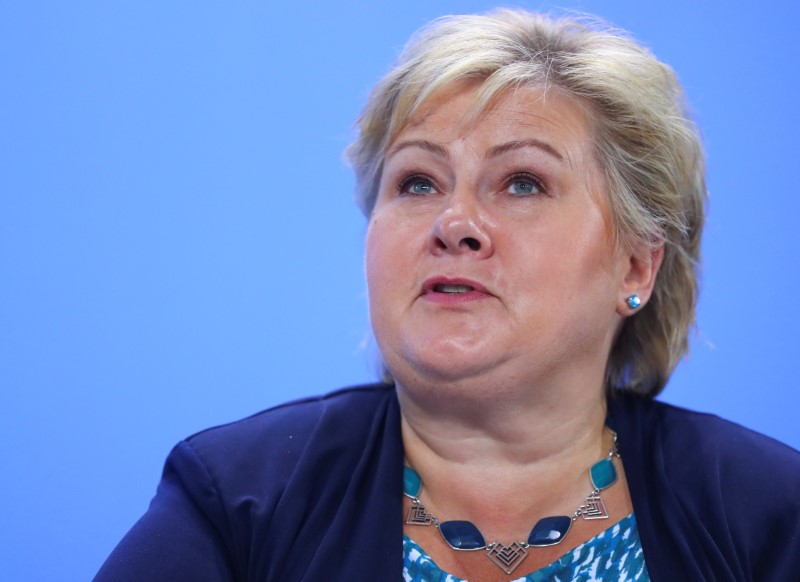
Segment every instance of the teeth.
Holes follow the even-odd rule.
[[[468,292],[474,290],[474,288],[470,286],[466,285],[450,284],[439,284],[434,287],[437,292],[448,293],[463,293]]]

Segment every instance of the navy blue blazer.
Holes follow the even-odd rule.
[[[372,385],[348,389],[279,406],[237,422],[203,431],[178,444],[167,459],[161,483],[148,511],[119,544],[98,573],[97,581],[333,581],[382,581],[402,579],[402,478],[403,456],[397,398],[392,386]],[[609,424],[617,433],[647,566],[653,581],[737,580],[782,581],[800,580],[800,453],[781,443],[711,415],[697,413],[622,393],[609,401]]]

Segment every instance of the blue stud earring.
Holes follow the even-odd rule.
[[[630,309],[638,309],[641,305],[641,301],[638,295],[634,294],[627,297],[626,302]]]

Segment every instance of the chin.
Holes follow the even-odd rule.
[[[460,383],[464,381],[478,381],[492,370],[496,369],[502,362],[497,358],[488,357],[486,350],[447,349],[449,350],[438,350],[434,353],[430,350],[421,353],[417,351],[407,352],[400,356],[398,370],[409,370],[411,375],[419,382],[434,382],[438,384],[447,384]]]

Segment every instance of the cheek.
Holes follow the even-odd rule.
[[[394,212],[384,211],[379,214],[376,213],[370,221],[367,231],[365,245],[366,264],[368,277],[372,276],[373,270],[382,278],[402,275],[396,271],[414,263],[423,240],[418,223]]]
[[[552,296],[550,300],[557,304],[569,304],[576,301],[593,301],[592,295],[601,294],[604,301],[616,275],[615,252],[604,220],[598,210],[587,213],[583,211],[568,215],[559,220],[549,221],[545,227],[536,232],[530,245],[518,247],[524,255],[517,261],[519,270],[517,281],[524,281],[533,288]]]
[[[398,244],[398,240],[402,240],[401,235],[391,228],[389,221],[385,221],[378,217],[374,217],[370,222],[367,232],[365,244],[365,270],[371,309],[375,308],[376,303],[385,301],[387,292],[396,287],[397,282],[393,280],[399,273],[403,272],[402,262],[403,262],[402,246]]]
[[[370,222],[367,230],[365,242],[365,264],[367,280],[371,287],[375,277],[379,275],[381,266],[387,258],[391,257],[391,253],[386,248],[388,244],[387,238],[379,219],[373,218]]]
[[[576,259],[587,264],[584,266],[606,269],[610,266],[614,249],[613,238],[610,226],[603,209],[596,204],[591,199],[573,210],[572,219],[561,229],[565,239],[565,247]]]
[[[615,248],[604,225],[600,224],[595,228],[588,228],[575,238],[569,251],[574,260],[570,263],[571,273],[564,273],[564,277],[572,277],[573,296],[571,300],[580,301],[600,313],[613,312],[616,307],[618,286],[621,280],[619,268],[620,264]]]
[[[375,233],[374,222],[370,222],[365,241],[365,272],[371,307],[373,303],[373,294],[376,289],[376,278],[379,274],[379,270],[381,250],[381,243],[379,234]]]
[[[368,295],[368,304],[370,321],[374,336],[382,353],[393,343],[403,317],[405,301],[403,286],[408,278],[409,265],[404,265],[403,246],[397,244],[402,238],[391,225],[393,221],[374,218],[370,221],[365,240],[365,271]]]

